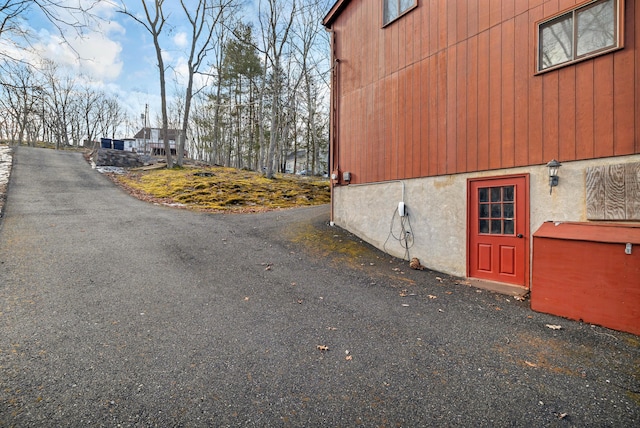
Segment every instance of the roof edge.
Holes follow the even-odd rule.
[[[337,0],[336,2],[324,18],[322,23],[325,27],[330,28],[332,24],[339,15],[344,9],[351,0]]]

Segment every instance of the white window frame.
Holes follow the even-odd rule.
[[[612,45],[591,51],[578,56],[577,51],[579,36],[577,36],[577,14],[581,11],[607,0],[591,0],[581,4],[538,22],[536,25],[536,73],[542,73],[553,70],[604,54],[617,50],[623,47],[623,38],[624,30],[623,26],[624,8],[624,0],[613,0],[614,4],[614,42]],[[562,19],[563,18],[571,18],[573,30],[571,36],[572,49],[571,58],[561,62],[543,68],[543,63],[541,57],[542,48],[541,35],[542,28],[551,22]]]

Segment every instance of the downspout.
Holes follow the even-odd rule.
[[[329,164],[331,200],[330,220],[330,224],[334,226],[334,188],[339,182],[339,162],[337,146],[338,136],[337,138],[338,120],[338,67],[339,61],[336,55],[336,35],[335,31],[328,29],[331,35],[331,77],[330,102],[330,119],[329,142]]]

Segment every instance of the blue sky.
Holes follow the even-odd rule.
[[[109,93],[117,95],[127,108],[132,118],[137,118],[144,112],[145,104],[149,104],[151,120],[159,116],[159,84],[157,62],[152,38],[143,26],[127,15],[117,12],[118,7],[115,1],[101,0],[92,11],[100,20],[91,23],[80,37],[71,29],[65,30],[65,37],[68,44],[64,43],[58,31],[38,10],[33,10],[26,18],[25,25],[40,37],[34,46],[38,56],[50,59],[63,66],[68,73],[85,79],[92,85]],[[179,71],[184,68],[186,61],[185,49],[188,42],[186,28],[174,19],[169,18],[161,44],[166,65],[172,67],[167,72],[167,91],[169,96],[175,94],[176,80],[174,70]],[[142,13],[140,0],[126,0],[125,2],[130,11]],[[171,7],[181,8],[177,0],[167,0],[166,4],[170,11]],[[245,14],[251,14],[253,9],[252,3],[243,10]],[[178,8],[170,17],[181,17],[183,12]],[[64,0],[71,4],[78,0]],[[80,0],[88,4],[92,0]],[[23,57],[31,55],[24,52]]]
[[[24,25],[40,37],[34,45],[36,56],[50,59],[62,66],[65,71],[95,88],[116,96],[126,108],[131,119],[141,126],[140,114],[145,111],[145,103],[150,107],[149,116],[154,126],[160,114],[159,82],[156,55],[151,36],[142,25],[127,15],[118,12],[120,2],[125,3],[130,12],[143,13],[140,0],[87,0],[60,0],[69,4],[89,4],[96,3],[91,12],[100,19],[90,23],[80,37],[73,29],[65,29],[65,44],[57,29],[35,7],[25,18]],[[174,96],[180,80],[176,80],[176,72],[186,69],[187,28],[176,20],[184,15],[178,0],[165,0],[166,14],[170,16],[161,41],[165,63],[170,68],[166,73],[168,96]],[[257,5],[260,0],[245,0],[242,12],[243,21],[257,21]],[[16,54],[34,62],[29,56],[35,54],[24,51]],[[62,16],[69,21],[78,20],[82,17]],[[200,78],[200,85],[205,84],[205,78]],[[6,48],[0,39],[0,49]],[[333,0],[325,0],[329,6]],[[137,130],[127,130],[131,134]],[[186,0],[193,3],[197,0]],[[170,8],[175,8],[174,14]]]

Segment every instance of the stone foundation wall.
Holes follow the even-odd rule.
[[[110,149],[104,149],[100,148],[93,152],[91,158],[96,166],[113,166],[117,167],[130,168],[143,166],[143,162],[137,153],[127,151]]]

